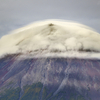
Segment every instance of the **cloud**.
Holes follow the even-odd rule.
[[[68,21],[60,20],[44,20],[46,21],[42,21],[34,23],[16,30],[9,34],[4,36],[0,39],[0,52],[1,54],[10,53],[16,53],[21,52],[25,53],[28,52],[38,53],[48,52],[46,53],[55,52],[60,52],[77,51],[83,51],[88,52],[86,51],[98,52],[96,51],[100,52],[100,34],[94,31],[90,28],[84,25],[77,23]]]

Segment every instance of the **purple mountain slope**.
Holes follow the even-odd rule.
[[[0,59],[0,92],[1,92],[8,88],[13,88],[15,89],[19,87],[21,88],[21,92],[23,96],[24,91],[25,92],[23,88],[27,85],[31,85],[34,83],[42,82],[41,83],[43,84],[44,88],[45,86],[49,88],[49,92],[52,91],[53,91],[53,96],[54,96],[58,93],[66,88],[66,92],[67,92],[70,94],[70,88],[77,92],[77,95],[74,97],[77,97],[80,93],[84,98],[84,100],[89,100],[90,97],[90,100],[99,100],[100,98],[100,60],[92,59],[86,59],[68,58],[32,58],[22,59],[21,60],[20,55],[15,54],[17,55],[9,55],[5,57]],[[66,93],[66,99],[64,100],[70,100],[70,95],[69,95]],[[54,88],[54,92],[53,90]]]

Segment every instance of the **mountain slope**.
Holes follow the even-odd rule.
[[[4,57],[4,58],[0,60],[1,63],[2,61],[2,67],[0,64],[0,71],[2,72],[0,76],[1,76],[0,82],[1,92],[6,90],[6,95],[5,93],[1,95],[1,98],[6,97],[8,98],[9,96],[14,97],[12,96],[16,94],[18,96],[19,100],[28,100],[29,97],[30,99],[31,100],[59,100],[61,99],[59,98],[64,98],[60,100],[89,100],[99,100],[100,98],[100,60],[91,59],[87,59],[67,58],[38,58],[18,59],[20,58],[19,55],[15,55],[11,56],[9,54],[9,59],[8,61],[3,59],[7,59],[7,57]],[[5,99],[0,99],[3,100],[7,100]],[[6,99],[9,100],[13,100],[11,99]],[[11,94],[8,93],[12,92],[11,93]],[[13,90],[13,95],[12,93]],[[80,98],[82,99],[77,99]]]

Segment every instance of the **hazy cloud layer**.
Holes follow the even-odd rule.
[[[70,22],[55,20],[49,20],[47,21],[40,22],[34,23],[32,24],[14,31],[11,34],[3,36],[0,40],[0,54],[13,53],[18,53],[20,52],[26,54],[31,52],[36,55],[37,52],[37,54],[50,53],[63,52],[68,53],[68,51],[85,51],[100,52],[100,34],[94,31],[90,28],[84,25],[78,24],[79,23]]]

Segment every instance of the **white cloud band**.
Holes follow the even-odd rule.
[[[45,21],[37,22],[19,29],[14,31],[10,34],[3,36],[0,40],[0,54],[13,53],[24,52],[22,53],[31,52],[36,53],[41,52],[39,51],[45,52],[45,51],[49,53],[52,52],[60,52],[77,51],[96,51],[100,52],[100,34],[94,31],[90,28],[84,25],[67,21],[52,20],[49,20]]]

